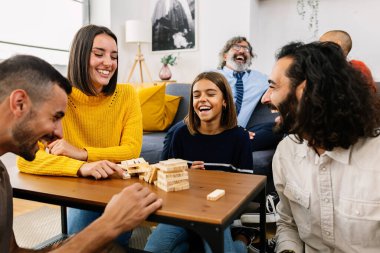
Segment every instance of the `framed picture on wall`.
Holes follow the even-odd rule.
[[[152,4],[151,8],[152,12],[151,18],[152,30],[152,52],[162,51],[192,50],[196,49],[197,44],[196,31],[197,26],[196,23],[197,18],[196,7],[196,0],[151,0]]]

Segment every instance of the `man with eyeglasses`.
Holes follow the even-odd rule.
[[[220,53],[219,71],[226,77],[231,87],[234,97],[235,103],[242,103],[237,105],[238,115],[238,124],[241,126],[246,127],[249,120],[256,106],[259,102],[261,97],[268,88],[268,81],[267,76],[257,71],[249,69],[252,63],[254,56],[251,45],[245,37],[237,36],[227,41]],[[242,91],[242,98],[239,102],[239,87],[238,87],[240,79],[241,78],[243,90]]]

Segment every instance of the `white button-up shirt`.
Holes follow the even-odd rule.
[[[274,181],[280,200],[277,207],[280,218],[277,224],[277,244],[276,253],[288,249],[297,252],[345,252],[358,252],[363,253],[380,252],[380,137],[361,139],[348,149],[336,148],[332,151],[327,151],[320,156],[312,148],[308,147],[306,141],[302,144],[294,143],[295,137],[291,135],[285,138],[278,146],[273,159],[273,171]]]

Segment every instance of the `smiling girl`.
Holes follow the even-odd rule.
[[[252,154],[250,141],[248,132],[241,127],[237,127],[237,119],[235,107],[233,101],[231,89],[223,75],[215,72],[205,72],[198,75],[195,79],[192,86],[190,100],[189,113],[185,120],[185,125],[177,129],[173,136],[171,148],[169,152],[169,157],[185,159],[191,162],[191,169],[216,170],[220,170],[230,172],[247,172],[252,173]],[[173,252],[177,253],[188,252],[190,235],[189,231],[181,227],[164,224],[159,224],[148,239],[147,245],[144,250],[152,252]],[[248,229],[241,234],[231,234],[231,230],[227,228],[224,233],[224,244],[225,252],[247,252],[247,247],[251,241],[253,233]],[[212,251],[205,242],[205,249],[207,253]]]

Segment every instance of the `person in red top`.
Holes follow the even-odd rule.
[[[352,41],[351,37],[346,31],[340,30],[332,30],[325,33],[321,36],[319,40],[322,42],[327,41],[333,42],[339,45],[342,49],[346,57],[348,57],[347,56],[351,50],[352,46]],[[365,77],[368,82],[368,84],[373,91],[376,92],[377,90],[376,85],[373,79],[372,74],[370,70],[366,65],[364,62],[357,60],[350,60],[351,65],[356,69],[360,71]]]

